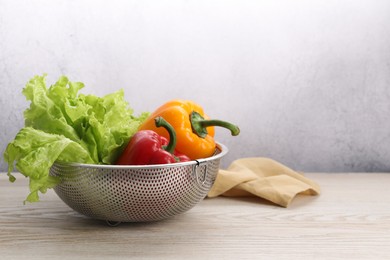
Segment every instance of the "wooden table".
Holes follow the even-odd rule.
[[[114,227],[107,226],[105,222],[88,219],[74,212],[63,203],[52,190],[41,196],[41,202],[23,205],[22,201],[28,192],[27,181],[20,176],[15,183],[9,183],[5,174],[0,174],[0,259],[151,259],[338,259],[390,259],[390,174],[359,173],[343,174],[331,174],[313,173],[305,175],[320,184],[323,193],[319,196],[298,196],[289,208],[278,207],[258,198],[220,198],[206,199],[189,211],[179,216],[163,221],[151,223],[127,223]]]

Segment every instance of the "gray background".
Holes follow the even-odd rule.
[[[174,98],[192,99],[203,106],[210,116],[235,122],[241,127],[241,135],[233,138],[225,130],[218,130],[216,139],[230,147],[230,152],[223,162],[223,168],[236,158],[259,156],[272,158],[294,169],[304,171],[390,171],[390,139],[390,1],[371,0],[283,1],[268,0],[248,1],[244,0],[230,1],[197,0],[163,1],[94,1],[44,0],[26,1],[0,0],[0,119],[2,126],[0,133],[0,145],[2,154],[6,145],[23,125],[22,111],[29,105],[20,92],[28,80],[36,74],[48,73],[47,82],[52,85],[60,75],[66,75],[73,81],[82,81],[87,85],[81,92],[103,95],[123,87],[127,99],[136,112],[151,111],[164,102]],[[6,169],[5,163],[1,161],[1,171]]]

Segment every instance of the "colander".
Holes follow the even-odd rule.
[[[92,218],[106,221],[110,225],[118,224],[122,222],[145,222],[161,220],[186,212],[206,197],[214,182],[219,169],[221,159],[229,150],[223,145],[218,142],[215,154],[208,158],[172,164],[165,164],[141,166],[100,165],[73,163],[61,163],[57,162],[50,168],[50,175],[60,177],[60,182],[54,189],[57,195],[72,209],[82,214]]]

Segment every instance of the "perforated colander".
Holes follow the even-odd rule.
[[[171,164],[141,166],[97,165],[73,163],[55,163],[50,170],[50,175],[60,177],[60,182],[54,189],[58,196],[70,207],[76,211],[89,217],[96,219],[104,220],[108,223],[158,221],[187,211],[204,199],[214,182],[219,169],[221,158],[229,151],[223,144],[217,144],[215,156],[194,161]]]

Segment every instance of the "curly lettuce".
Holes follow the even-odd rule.
[[[102,97],[79,94],[80,89],[84,87],[84,83],[76,82],[70,82],[68,78],[64,76],[60,77],[56,83],[50,87],[46,86],[45,75],[32,78],[26,85],[22,92],[30,103],[30,107],[24,111],[25,125],[8,145],[4,153],[4,158],[8,166],[8,175],[11,182],[16,181],[12,173],[16,169],[29,179],[30,192],[25,201],[32,202],[39,201],[39,193],[46,193],[47,189],[55,187],[58,182],[56,178],[49,176],[49,170],[55,161],[100,164],[113,164],[121,153],[131,137],[149,114],[145,112],[136,117],[124,98],[124,91],[120,90]]]

